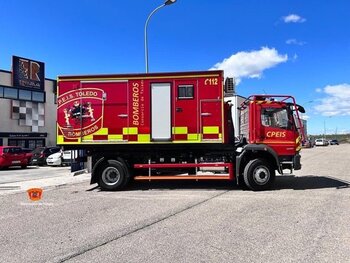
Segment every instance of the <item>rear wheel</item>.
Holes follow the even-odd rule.
[[[125,163],[121,160],[108,160],[99,170],[99,186],[104,190],[120,190],[126,185],[129,180],[130,174],[128,169]]]
[[[272,185],[274,181],[275,177],[275,171],[268,162],[264,159],[254,159],[249,162],[246,166],[243,173],[244,181],[248,188],[255,191],[259,191],[269,189]]]

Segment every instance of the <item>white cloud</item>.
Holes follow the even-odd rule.
[[[288,39],[287,41],[286,39],[286,44],[291,45],[297,45],[302,46],[306,44],[307,43],[303,41],[299,41],[295,39]]]
[[[309,116],[305,114],[301,114],[301,119],[306,120],[310,119],[310,116]]]
[[[324,116],[350,116],[350,84],[343,83],[345,84],[333,85],[334,86],[329,85],[323,88],[322,91],[326,96],[326,97],[320,100],[320,104],[315,106],[315,110],[320,113]]]
[[[286,23],[302,23],[306,21],[306,19],[296,14],[290,14],[287,16],[282,17],[282,20]]]
[[[238,85],[242,78],[261,78],[264,70],[271,68],[275,66],[288,60],[288,56],[286,55],[279,54],[277,50],[273,48],[263,47],[259,50],[255,50],[248,52],[244,51],[234,54],[220,62],[214,65],[210,70],[215,70],[220,69],[225,71],[225,77],[236,77],[236,82]]]

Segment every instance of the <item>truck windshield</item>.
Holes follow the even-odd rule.
[[[270,127],[285,129],[290,129],[289,121],[288,116],[287,109],[283,108],[263,108],[261,112],[261,121],[263,126]]]

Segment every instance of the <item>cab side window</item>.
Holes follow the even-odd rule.
[[[282,108],[263,108],[261,112],[261,122],[263,126],[277,128],[284,129],[288,129],[289,127],[289,122],[288,117],[287,110]]]

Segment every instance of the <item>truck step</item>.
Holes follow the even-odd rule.
[[[150,180],[148,181],[155,180],[230,180],[230,175],[228,174],[226,175],[215,176],[201,175],[193,176],[181,175],[162,175],[156,176],[158,175],[152,176],[135,176],[134,179],[135,180],[139,181],[144,180]]]
[[[138,176],[133,177],[136,180],[233,180],[234,178],[233,167],[233,163],[172,163],[151,163],[150,160],[148,164],[134,164],[134,169],[148,169],[149,173],[148,175]],[[196,168],[196,172],[195,175],[152,175],[152,169],[158,169],[165,168],[171,168],[175,169],[179,168],[183,169],[184,168]],[[212,173],[208,174],[202,173],[201,169],[206,168],[204,167],[214,169],[220,167],[228,169],[228,173],[220,173],[220,175],[213,175]]]

